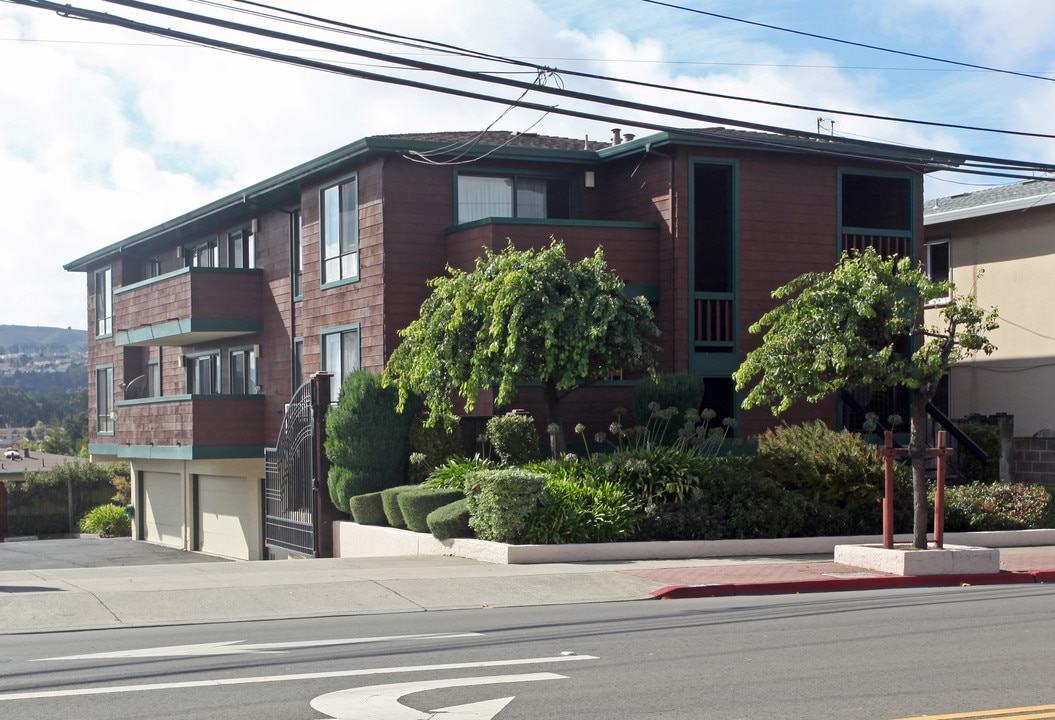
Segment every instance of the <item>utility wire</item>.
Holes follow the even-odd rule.
[[[451,54],[512,64],[528,68],[534,71],[554,70],[564,75],[697,96],[723,99],[805,111],[883,121],[952,129],[1048,139],[1055,139],[1055,135],[1044,133],[993,128],[935,121],[929,121],[809,106],[677,87],[561,68],[551,68],[533,63],[474,51],[462,47],[368,28],[282,8],[253,0],[233,0],[238,3],[311,20],[313,22],[356,31],[352,34],[369,37],[375,35],[388,41],[417,48],[433,48]],[[203,4],[225,7],[214,0],[192,0]],[[274,15],[265,15],[270,18],[277,19]]]
[[[1055,139],[1055,135],[1044,133],[1003,129],[840,110],[703,91],[551,67],[470,50],[462,47],[376,30],[249,0],[233,0],[242,4],[291,15],[301,19],[295,21],[248,9],[241,10],[210,0],[190,0],[201,4],[320,29],[325,25],[337,27],[346,34],[462,56],[515,65],[529,69],[532,73],[555,72],[565,75],[704,97],[708,97],[827,114],[932,127],[1047,139]],[[446,72],[454,69],[381,54],[354,50],[345,46],[330,46],[330,50],[379,59],[392,63],[410,65],[418,69]],[[138,2],[122,2],[118,0],[102,0],[126,6],[170,15],[223,27],[225,21]],[[704,121],[750,127],[749,125],[725,118],[713,118]],[[751,128],[767,132],[795,133],[787,129],[757,126]],[[242,31],[268,34],[259,28],[230,24]],[[306,38],[282,34],[286,40],[301,43],[310,42]],[[36,5],[40,3],[5,0],[19,4]],[[638,109],[650,112],[649,107],[639,105]],[[481,73],[470,73],[476,79],[481,79]],[[527,83],[518,86],[523,90]],[[610,97],[601,102],[611,102]]]
[[[903,56],[978,70],[1047,81],[1055,81],[1055,78],[952,60],[852,41],[822,35],[744,19],[688,7],[658,0],[643,0],[643,2],[678,10],[768,29],[826,41]]]
[[[763,136],[737,135],[737,141],[747,145],[859,159],[925,170],[947,170],[955,172],[1024,179],[1033,178],[1023,172],[1055,172],[1055,166],[1022,161],[945,153],[915,148],[905,149],[916,157],[877,157],[866,152],[870,147],[889,151],[889,144],[847,139],[836,147],[829,136],[681,111],[588,94],[491,77],[477,73],[358,50],[346,47],[169,9],[131,0],[106,0],[113,3],[200,22],[216,27],[270,37],[352,54],[386,58],[390,61],[470,79],[529,89],[612,106],[736,126],[807,140],[821,140],[826,144],[812,143],[808,146],[792,147],[786,142],[769,141]],[[372,73],[175,30],[95,11],[76,8],[44,0],[2,0],[16,4],[53,10],[66,17],[83,19],[242,54],[363,79],[506,105],[511,104],[508,99],[476,92]],[[686,133],[728,142],[729,133],[703,129],[687,130],[656,122],[632,120],[611,115],[518,101],[518,107],[585,119],[624,123],[662,132]]]

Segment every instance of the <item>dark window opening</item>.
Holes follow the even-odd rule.
[[[843,227],[908,231],[912,230],[912,184],[910,178],[855,174],[844,174],[842,178],[842,223]]]

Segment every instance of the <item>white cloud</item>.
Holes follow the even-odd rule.
[[[457,98],[251,59],[2,3],[0,7],[0,65],[8,70],[0,87],[0,233],[17,270],[0,283],[0,322],[85,327],[85,277],[63,271],[62,264],[366,135],[484,128],[507,110],[503,105]],[[301,0],[296,9],[339,17],[350,23],[545,64],[719,93],[864,112],[1042,128],[1055,106],[1055,96],[1039,81],[1011,86],[1002,80],[960,73],[896,73],[845,67],[859,63],[837,45],[788,39],[778,33],[633,2],[590,0],[504,0],[498,10],[493,0],[394,0],[350,5]],[[990,62],[1035,61],[1038,70],[1052,63],[1047,46],[1055,5],[1047,2],[989,3],[972,0],[845,4],[819,20],[800,4],[741,0],[719,4],[720,11],[809,28],[811,22],[855,24],[844,35],[874,33],[877,44],[905,45],[952,56],[957,49]],[[562,76],[565,87],[716,115],[813,131],[817,113],[685,95]],[[997,155],[1009,148],[1047,158],[1036,143],[979,145],[963,134],[835,115],[836,132],[941,148]],[[533,130],[549,134],[606,139],[614,123],[548,115]],[[465,81],[418,71],[394,71],[379,62],[312,51],[313,58],[440,85],[467,87]],[[348,35],[348,44],[476,70],[491,67],[482,60],[452,58],[432,51],[372,43]],[[631,118],[647,116],[531,93],[528,101]],[[498,121],[497,129],[524,129],[541,118],[537,111],[518,110]],[[493,86],[473,89],[514,100],[520,91]],[[107,12],[132,13],[94,0],[78,0]],[[281,51],[283,42],[256,39],[253,44]],[[935,35],[949,35],[954,45],[937,46]],[[180,27],[179,20],[155,20],[158,25]],[[659,119],[674,125],[692,125],[691,120]],[[530,81],[533,75],[504,75]]]

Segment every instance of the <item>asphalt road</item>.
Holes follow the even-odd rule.
[[[94,535],[68,538],[39,540],[34,539],[0,542],[0,571],[23,570],[35,570],[143,565],[156,565],[211,562],[233,562],[226,559],[176,549],[150,543],[133,541],[129,538],[100,539]]]
[[[1055,623],[1050,622],[1055,585],[974,587],[511,608],[41,634],[0,638],[0,717],[53,718],[296,718],[423,719],[439,708],[462,708],[444,718],[515,720],[657,718],[890,720],[1055,704],[1050,672],[1055,656]],[[1040,717],[1022,711],[1003,714],[1004,718]]]

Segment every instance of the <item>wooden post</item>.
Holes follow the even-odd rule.
[[[894,507],[893,501],[894,479],[894,459],[899,450],[893,447],[893,435],[892,431],[885,431],[884,447],[879,451],[885,461],[885,481],[883,503],[883,548],[888,549],[893,549],[893,529]]]
[[[928,455],[936,458],[936,483],[934,529],[934,543],[936,549],[943,549],[946,469],[947,459],[953,452],[952,448],[945,447],[947,436],[946,431],[939,431],[935,448],[928,451]]]

